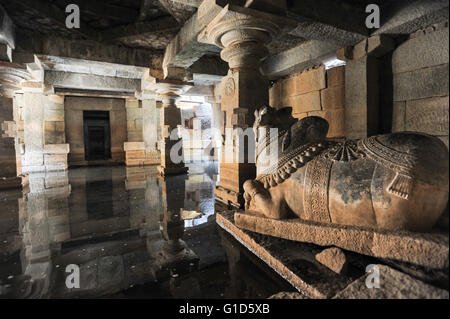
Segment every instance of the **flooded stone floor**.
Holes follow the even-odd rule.
[[[189,174],[162,178],[158,176],[156,166],[142,167],[92,167],[74,168],[64,172],[31,173],[29,192],[7,191],[0,192],[0,298],[226,298],[266,298],[281,291],[295,291],[292,287],[229,235],[218,227],[215,221],[214,189],[217,179],[217,164],[213,163],[191,164]],[[76,265],[79,270],[79,288],[67,288],[74,283],[74,272],[67,265]]]

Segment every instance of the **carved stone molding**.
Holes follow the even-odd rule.
[[[0,94],[5,97],[12,98],[15,91],[21,90],[21,82],[30,79],[31,77],[26,68],[20,64],[5,62],[0,62]]]

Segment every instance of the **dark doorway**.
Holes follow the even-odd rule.
[[[84,127],[85,156],[85,160],[106,160],[111,158],[110,126],[109,111],[83,111]]]

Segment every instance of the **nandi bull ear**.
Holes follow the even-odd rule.
[[[310,141],[320,141],[325,139],[329,129],[329,125],[328,121],[323,118],[316,116],[311,116],[303,118],[299,122],[299,126],[300,126],[304,136],[306,138]]]

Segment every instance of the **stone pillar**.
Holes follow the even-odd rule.
[[[64,170],[68,169],[67,156],[69,152],[69,144],[66,143],[65,130],[64,96],[55,95],[52,87],[39,82],[30,81],[26,81],[22,83],[23,96],[24,142],[24,154],[22,157],[22,168],[23,172],[39,172]]]
[[[145,148],[146,156],[146,160],[145,164],[159,164],[161,156],[157,148],[158,142],[158,128],[160,125],[160,113],[157,107],[156,99],[154,97],[150,99],[142,99],[143,119],[143,139]]]
[[[28,79],[29,76],[24,67],[20,65],[6,62],[0,62],[0,123],[1,127],[0,146],[0,177],[0,189],[15,188],[20,188],[28,185],[28,177],[22,174],[18,159],[20,157],[18,149],[18,132],[19,120],[17,114],[14,109],[15,103],[13,100],[17,92],[21,89],[20,85],[21,81]]]
[[[250,15],[250,10],[247,14],[229,11],[225,14],[221,13],[221,17],[216,17],[199,36],[199,41],[213,43],[222,48],[221,58],[229,63],[229,73],[222,81],[221,104],[222,109],[225,113],[224,125],[225,129],[249,129],[249,139],[254,138],[252,127],[254,120],[254,111],[269,103],[269,91],[268,80],[260,73],[260,66],[262,59],[268,55],[268,50],[266,46],[280,31],[278,25],[270,20],[271,14],[266,14],[265,18]],[[234,206],[241,206],[243,202],[243,184],[246,180],[255,178],[256,172],[255,159],[252,152],[248,152],[248,147],[239,149],[239,144],[244,142],[243,137],[239,138],[233,137],[231,142],[226,140],[225,144],[233,145],[233,160],[226,159],[230,152],[223,148],[220,170],[220,185],[216,189],[216,199]],[[244,162],[237,161],[240,158],[245,158]]]
[[[158,137],[157,135],[159,123],[159,113],[157,110],[155,96],[151,94],[145,94],[142,92],[138,92],[135,99],[130,99],[126,101],[127,117],[127,129],[128,135],[127,140],[124,144],[124,149],[126,153],[126,166],[139,166],[156,164],[160,164],[160,154],[157,148]]]
[[[380,112],[379,97],[380,93],[379,84],[379,62],[378,58],[393,50],[394,46],[393,40],[386,36],[382,35],[378,35],[369,38],[354,46],[341,49],[337,52],[337,57],[342,60],[346,60],[345,73],[345,125],[346,137],[350,139],[364,138],[373,135],[378,134],[380,130],[380,120],[379,116]]]
[[[185,165],[183,156],[182,139],[178,133],[178,126],[181,125],[181,113],[179,108],[177,108],[176,103],[182,93],[186,92],[194,84],[186,82],[173,80],[161,80],[150,77],[148,80],[148,89],[157,93],[158,98],[162,100],[161,118],[160,118],[162,130],[162,140],[159,142],[161,154],[161,163],[158,169],[161,175],[185,174],[189,170]]]

